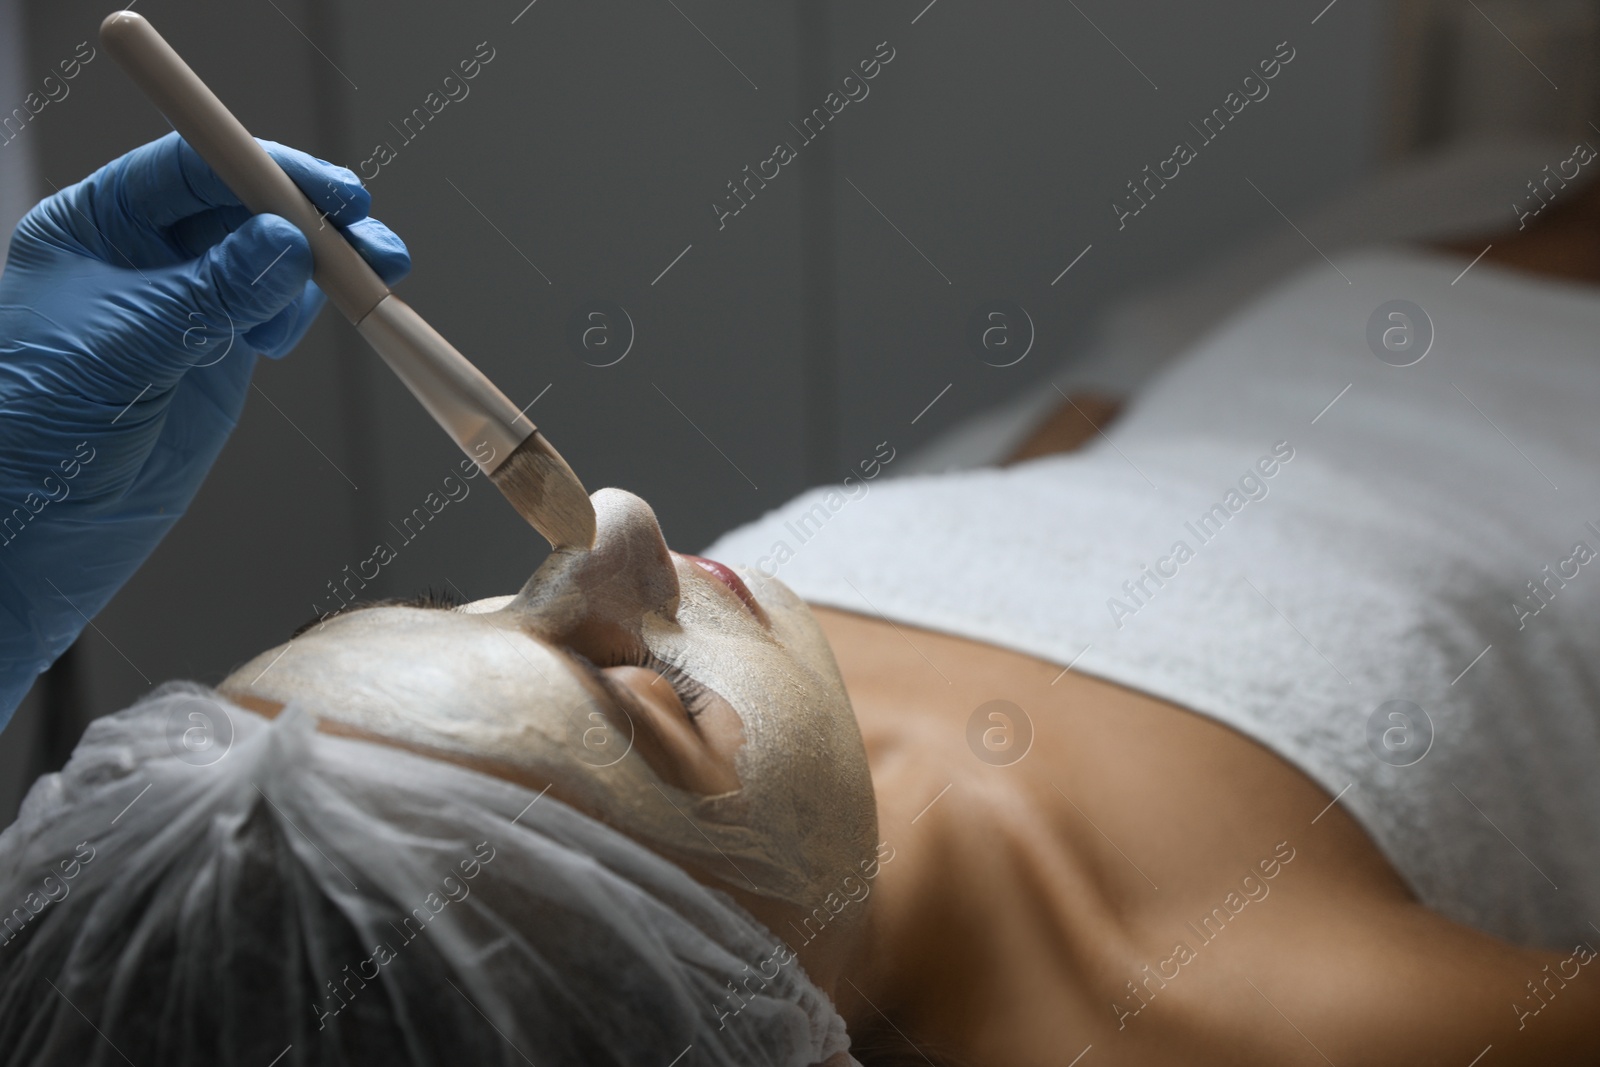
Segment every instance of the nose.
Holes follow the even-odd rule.
[[[607,487],[591,495],[598,530],[592,550],[562,549],[554,552],[532,576],[508,609],[527,616],[531,625],[545,637],[581,647],[638,635],[644,615],[654,612],[675,620],[680,594],[676,567],[652,509],[641,498],[622,490]]]

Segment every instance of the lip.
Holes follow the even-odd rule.
[[[683,558],[697,565],[730,590],[743,604],[757,620],[766,625],[767,620],[765,613],[740,576],[729,567],[719,562],[690,554],[680,554]]]

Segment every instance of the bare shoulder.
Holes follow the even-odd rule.
[[[1416,904],[1344,898],[1337,893],[1312,891],[1286,897],[1277,908],[1263,907],[1251,927],[1207,961],[1208,970],[1185,989],[1174,988],[1175,1033],[1186,1034],[1196,1063],[1418,1065],[1589,1065],[1600,1061],[1600,971],[1592,941],[1581,941],[1567,951],[1543,952],[1521,948],[1452,922]]]
[[[863,729],[879,795],[879,823],[901,852],[896,872],[906,875],[940,836],[963,843],[939,853],[935,877],[907,887],[907,916],[932,885],[985,904],[960,924],[941,922],[909,939],[957,957],[966,943],[1009,946],[982,966],[922,971],[908,980],[907,997],[943,1005],[938,1013],[907,1013],[908,1032],[936,1031],[946,1044],[1005,1054],[994,1062],[1049,1063],[1092,1044],[1095,1063],[1166,1064],[1560,1065],[1600,1063],[1600,936],[1554,951],[1533,951],[1452,922],[1422,906],[1361,826],[1325,790],[1277,754],[1225,725],[1178,706],[1008,650],[862,616],[824,610],[817,613],[833,645]],[[1002,760],[973,747],[972,719],[995,705],[1007,710],[995,731],[1025,725],[1029,742]],[[1001,870],[1042,872],[1017,888],[995,880]],[[957,1004],[990,1003],[983,1017],[962,1021]],[[1006,1007],[1005,1033],[996,1033],[994,1002]],[[1006,834],[1007,817],[1027,832]]]

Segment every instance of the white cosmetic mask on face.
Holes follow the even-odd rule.
[[[821,905],[847,875],[860,875],[860,863],[876,852],[875,802],[860,733],[829,647],[806,606],[785,587],[768,582],[760,600],[772,624],[770,634],[751,628],[749,616],[707,587],[685,594],[679,608],[679,627],[652,620],[643,633],[647,647],[666,661],[685,664],[692,675],[725,698],[740,715],[746,740],[734,759],[742,789],[722,796],[695,798],[686,810],[695,826],[682,819],[673,827],[675,848],[699,853],[703,868],[717,870],[700,831],[752,881],[763,895],[776,896],[809,909]],[[719,628],[718,640],[706,643],[701,634]]]
[[[722,584],[692,561],[668,554],[651,509],[631,493],[607,489],[593,495],[599,530],[594,551],[555,553],[510,601],[451,611],[390,607],[351,612],[243,666],[222,688],[285,703],[293,699],[321,718],[494,771],[496,766],[551,783],[558,795],[655,849],[733,887],[812,909],[819,906],[876,851],[875,805],[861,737],[830,650],[807,607],[775,580],[758,582],[769,629]],[[558,644],[583,630],[626,634],[730,702],[742,721],[744,740],[733,759],[742,788],[717,796],[699,795],[663,782],[564,659],[532,634]]]

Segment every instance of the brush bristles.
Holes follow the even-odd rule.
[[[566,462],[541,433],[534,431],[491,475],[491,479],[514,508],[556,548],[592,549],[596,536],[596,521],[593,506],[582,484]]]

